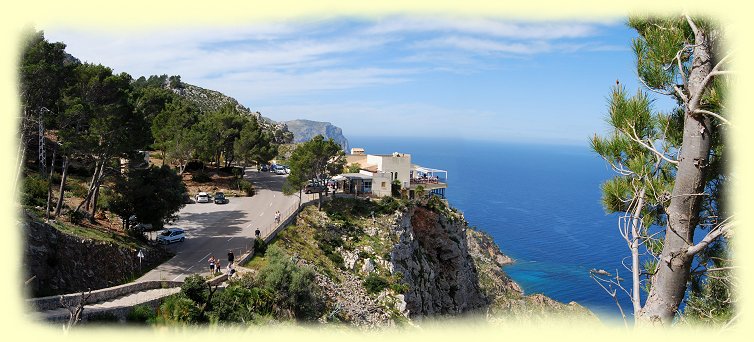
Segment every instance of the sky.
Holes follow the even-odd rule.
[[[135,77],[164,74],[179,75],[184,82],[221,92],[236,99],[246,107],[276,121],[303,119],[329,122],[343,129],[345,136],[388,136],[459,137],[464,139],[585,145],[594,133],[605,134],[609,129],[605,122],[608,95],[617,79],[632,93],[638,90],[634,57],[630,47],[636,32],[625,25],[625,18],[595,21],[517,21],[479,17],[397,15],[370,19],[338,18],[265,22],[243,26],[173,26],[158,30],[108,29],[96,30],[62,26],[42,27],[48,40],[66,42],[68,52],[85,62],[102,64]],[[658,98],[655,107],[663,111],[672,105],[668,99]]]

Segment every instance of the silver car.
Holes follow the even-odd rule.
[[[183,242],[185,239],[185,233],[183,229],[179,228],[170,228],[162,231],[157,238],[158,243],[165,244],[169,244],[173,242]]]

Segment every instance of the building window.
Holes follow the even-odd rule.
[[[382,181],[384,182],[381,182],[381,187],[384,188],[386,187],[386,182]]]

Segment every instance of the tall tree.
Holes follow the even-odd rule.
[[[685,15],[671,18],[631,17],[628,24],[640,34],[632,43],[636,55],[639,80],[651,91],[675,98],[678,107],[669,113],[655,113],[643,93],[630,98],[617,86],[611,101],[610,122],[615,129],[613,135],[604,139],[595,136],[591,144],[621,175],[603,185],[603,201],[607,210],[627,212],[630,219],[624,231],[633,254],[638,252],[640,243],[651,254],[656,254],[655,262],[650,258],[643,270],[638,268],[639,258],[633,258],[634,288],[632,292],[635,314],[640,320],[669,323],[675,317],[687,291],[693,261],[715,245],[721,243],[721,237],[732,228],[731,217],[725,209],[722,193],[726,179],[724,133],[729,122],[725,104],[725,91],[728,81],[722,76],[729,73],[727,68],[730,57],[722,47],[722,30],[717,24],[707,20]],[[637,275],[646,271],[648,295],[642,307],[639,297]],[[657,234],[647,232],[652,223],[662,227]],[[693,238],[698,229],[706,234],[701,240]]]
[[[114,75],[111,69],[100,65],[83,64],[76,67],[76,81],[68,91],[68,108],[65,115],[77,118],[81,123],[75,131],[64,132],[71,135],[68,140],[75,139],[82,152],[92,156],[95,162],[94,172],[86,198],[76,209],[77,212],[83,206],[90,208],[92,218],[96,212],[99,189],[106,172],[121,168],[111,163],[113,157],[122,156],[136,149],[144,148],[148,143],[149,136],[145,136],[146,124],[144,118],[134,111],[129,101],[131,77],[124,73]]]
[[[290,173],[285,182],[283,187],[283,191],[287,196],[299,191],[299,207],[301,203],[301,192],[305,185],[310,182],[317,184],[321,184],[326,177],[330,177],[338,174],[342,171],[345,165],[345,155],[342,147],[331,139],[325,140],[322,135],[317,135],[309,141],[301,144],[294,150],[289,160]]]
[[[245,166],[253,162],[260,164],[266,163],[273,159],[277,153],[277,144],[274,144],[272,134],[263,130],[258,124],[254,117],[249,117],[249,119],[244,125],[240,132],[239,136],[234,143],[234,154]]]
[[[34,129],[43,124],[48,129],[56,129],[60,127],[60,108],[62,93],[73,74],[74,61],[68,59],[65,50],[65,44],[59,42],[55,43],[48,42],[45,38],[43,31],[28,31],[24,39],[19,68],[19,75],[22,110],[20,133],[21,143],[19,147],[19,156],[17,178],[19,175],[21,166],[27,149],[34,138],[39,138],[38,134],[39,130]],[[64,176],[67,165],[67,154],[62,153],[64,160]],[[45,163],[41,159],[39,163]]]
[[[131,227],[131,217],[135,216],[138,222],[151,224],[156,227],[160,227],[176,218],[175,213],[184,206],[182,198],[183,194],[186,190],[181,178],[166,165],[160,167],[152,166],[145,169],[132,169],[128,171],[127,175],[118,177],[115,183],[115,195],[109,204],[112,211],[122,219],[124,231],[128,231]]]

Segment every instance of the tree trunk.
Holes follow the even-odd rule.
[[[68,156],[64,156],[63,164],[62,169],[62,173],[59,191],[59,197],[57,201],[56,208],[55,212],[53,216],[53,219],[57,218],[60,214],[62,209],[63,203],[65,186],[67,179],[67,172],[69,164],[69,160]]]
[[[678,167],[670,204],[667,209],[668,221],[663,248],[661,253],[657,271],[652,278],[651,288],[646,302],[641,314],[641,318],[653,322],[659,320],[665,323],[670,323],[675,315],[686,291],[693,256],[687,256],[686,250],[693,244],[694,232],[699,220],[698,214],[702,198],[699,194],[703,192],[705,187],[705,175],[711,148],[710,134],[713,127],[708,117],[694,114],[700,101],[690,97],[684,117],[683,139],[680,151]],[[688,81],[688,94],[695,94],[703,86],[703,81],[712,69],[712,59],[709,43],[705,32],[694,28],[695,40],[692,66]]]
[[[102,180],[104,177],[104,170],[106,162],[104,160],[100,168],[99,176],[96,181],[94,185],[94,193],[92,197],[91,221],[95,220],[94,219],[98,204],[97,203],[99,195],[99,192]]]

